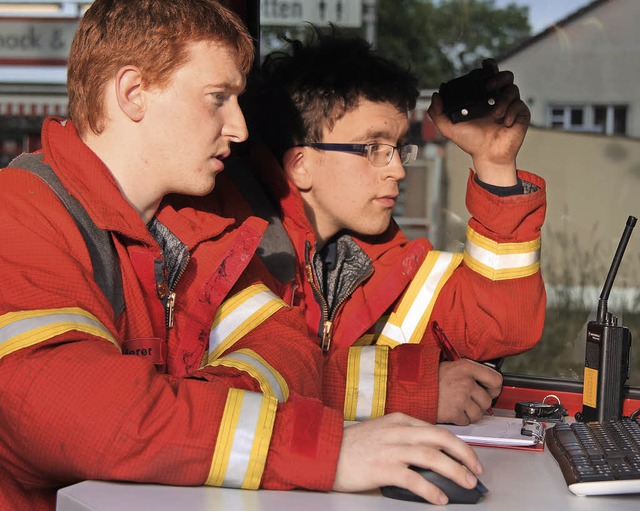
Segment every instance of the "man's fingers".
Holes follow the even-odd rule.
[[[413,450],[414,457],[413,466],[418,467],[436,472],[449,479],[466,488],[473,488],[477,483],[477,477],[468,469],[449,456],[439,451],[435,454],[433,462],[422,462],[423,458],[415,454],[416,450]],[[440,505],[447,504],[448,500],[446,496],[437,486],[432,483],[421,473],[413,469],[407,469],[398,473],[397,479],[394,485],[405,488],[422,497],[429,502]]]
[[[527,126],[530,124],[531,114],[529,109],[525,103],[521,100],[511,103],[508,107],[504,116],[503,122],[506,127],[510,127],[518,123]]]
[[[511,83],[500,90],[495,107],[491,111],[491,116],[495,119],[499,119],[505,117],[510,108],[516,103],[520,102],[520,96],[519,89],[515,84]]]
[[[469,370],[473,378],[484,387],[488,389],[502,388],[503,378],[501,373],[481,363],[465,359],[470,365]]]

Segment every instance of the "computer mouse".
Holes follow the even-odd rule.
[[[475,504],[489,491],[479,479],[477,485],[471,489],[463,488],[453,481],[429,469],[412,466],[410,468],[421,474],[426,479],[442,490],[447,496],[450,504]],[[382,494],[386,497],[395,499],[419,502],[427,502],[423,498],[406,489],[394,486],[386,486],[381,488]]]

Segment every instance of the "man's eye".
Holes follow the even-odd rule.
[[[388,153],[393,148],[389,145],[385,144],[373,144],[371,147],[372,152],[379,153]]]
[[[229,95],[225,93],[219,92],[217,93],[212,93],[211,95],[217,105],[222,105],[228,99]]]

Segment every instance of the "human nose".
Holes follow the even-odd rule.
[[[406,176],[406,172],[401,160],[400,155],[398,150],[395,150],[391,160],[384,168],[384,176],[386,180],[390,178],[399,181],[403,180]]]
[[[244,142],[248,137],[248,130],[245,119],[239,104],[236,100],[230,104],[230,107],[226,117],[222,132],[223,135],[231,138],[233,142]]]

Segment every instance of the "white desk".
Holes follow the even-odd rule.
[[[204,487],[178,487],[86,481],[58,491],[57,511],[227,511],[280,511],[284,510],[325,511],[341,510],[350,511],[408,511],[430,509],[423,504],[388,499],[375,492],[364,494],[348,494],[293,491],[240,490]],[[576,497],[568,491],[558,467],[546,448],[544,453],[509,449],[478,447],[477,451],[486,470],[481,479],[491,492],[476,505],[448,505],[446,511],[483,511],[487,510],[548,511],[558,510],[567,511],[637,511],[640,507],[640,495],[605,497]]]

